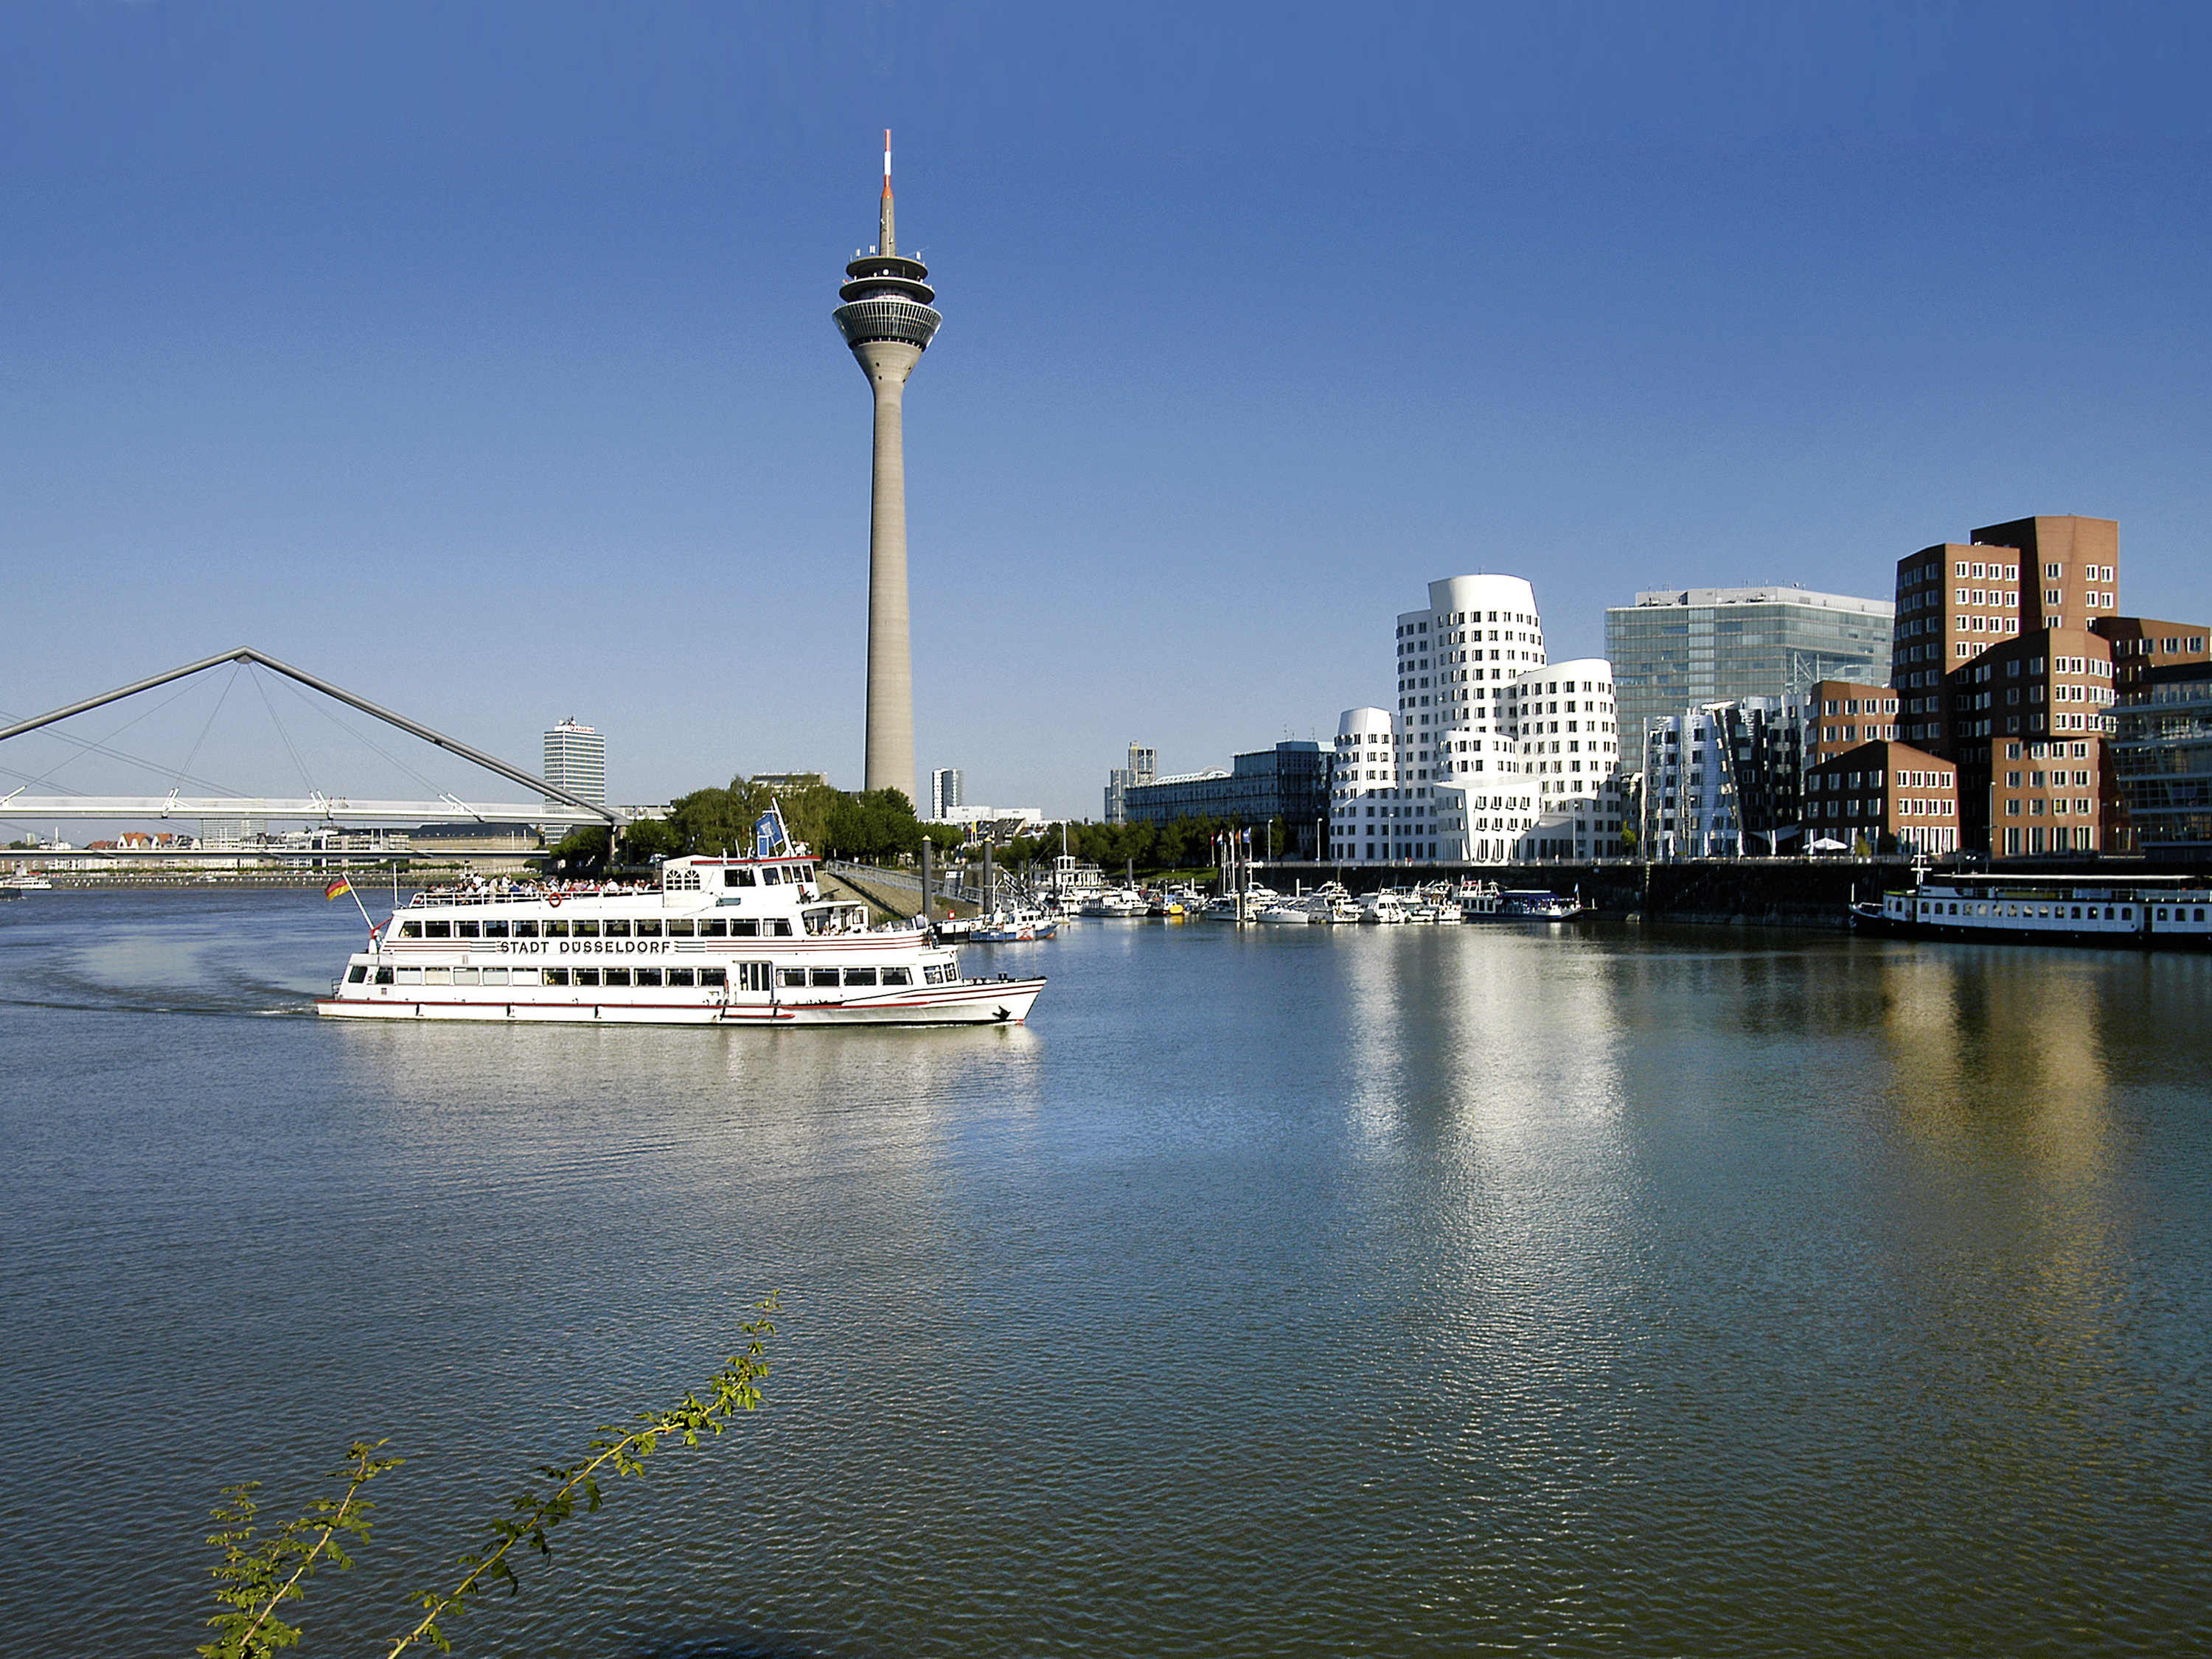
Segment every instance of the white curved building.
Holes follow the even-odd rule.
[[[1396,625],[1397,708],[1349,709],[1340,718],[1338,774],[1332,800],[1332,843],[1338,857],[1358,861],[1509,862],[1539,857],[1594,857],[1620,848],[1620,748],[1609,664],[1595,658],[1559,665],[1548,662],[1532,585],[1518,577],[1476,574],[1431,582],[1427,609],[1401,614]]]
[[[1381,708],[1364,707],[1341,712],[1335,740],[1331,787],[1331,846],[1339,859],[1363,860],[1385,856],[1368,849],[1391,841],[1402,804],[1397,798],[1397,735],[1393,714]]]
[[[1510,691],[1507,707],[1521,757],[1522,776],[1535,790],[1538,817],[1518,837],[1513,854],[1518,860],[1588,858],[1620,852],[1624,805],[1620,732],[1610,662],[1600,657],[1547,665],[1524,675]]]

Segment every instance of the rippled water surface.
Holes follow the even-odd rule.
[[[305,1013],[361,928],[316,895],[54,894],[0,905],[0,1591],[10,1651],[184,1654],[202,1637],[204,1511],[223,1484],[259,1477],[271,1506],[299,1505],[350,1437],[384,1434],[410,1462],[381,1483],[377,1541],[304,1603],[305,1654],[363,1652],[530,1468],[709,1373],[762,1294],[785,1294],[764,1410],[709,1449],[672,1452],[457,1632],[463,1655],[746,1656],[2176,1653],[2212,1650],[2211,961],[1765,935],[1087,924],[998,958],[1054,975],[1027,1030],[902,1034],[331,1025]]]

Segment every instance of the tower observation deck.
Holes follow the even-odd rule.
[[[941,324],[925,264],[896,253],[890,139],[886,131],[878,245],[849,262],[833,319],[872,388],[874,408],[866,738],[864,788],[894,787],[915,799],[902,442],[902,393],[906,380]]]

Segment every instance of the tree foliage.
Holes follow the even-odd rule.
[[[602,1479],[643,1474],[647,1457],[672,1437],[690,1449],[722,1432],[738,1413],[758,1408],[758,1381],[769,1373],[763,1340],[773,1332],[780,1299],[773,1293],[761,1304],[761,1316],[742,1326],[748,1343],[715,1373],[703,1395],[690,1391],[674,1407],[638,1413],[626,1426],[603,1425],[580,1457],[565,1465],[540,1468],[541,1481],[510,1499],[509,1513],[485,1524],[489,1539],[456,1559],[461,1577],[448,1588],[418,1591],[410,1599],[422,1615],[385,1650],[392,1659],[423,1641],[448,1654],[453,1645],[445,1627],[492,1583],[516,1594],[521,1584],[511,1558],[519,1547],[550,1558],[550,1531],[577,1511],[597,1512],[603,1501]],[[368,1485],[405,1460],[374,1456],[385,1442],[356,1442],[330,1478],[346,1484],[341,1498],[317,1499],[302,1515],[264,1534],[258,1529],[255,1481],[228,1488],[212,1516],[219,1528],[206,1540],[222,1550],[223,1558],[211,1571],[222,1610],[207,1621],[216,1635],[195,1650],[205,1659],[262,1659],[298,1642],[301,1629],[280,1617],[280,1610],[304,1595],[307,1578],[325,1562],[345,1571],[355,1564],[343,1544],[368,1541],[371,1504],[360,1495]]]

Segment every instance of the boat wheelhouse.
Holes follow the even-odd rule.
[[[476,882],[419,893],[373,934],[317,1009],[324,1017],[727,1025],[988,1024],[1024,1023],[1044,980],[964,978],[955,951],[934,943],[926,927],[871,925],[866,906],[825,894],[810,855],[787,848],[777,855],[681,858],[663,865],[659,885],[567,886]]]

